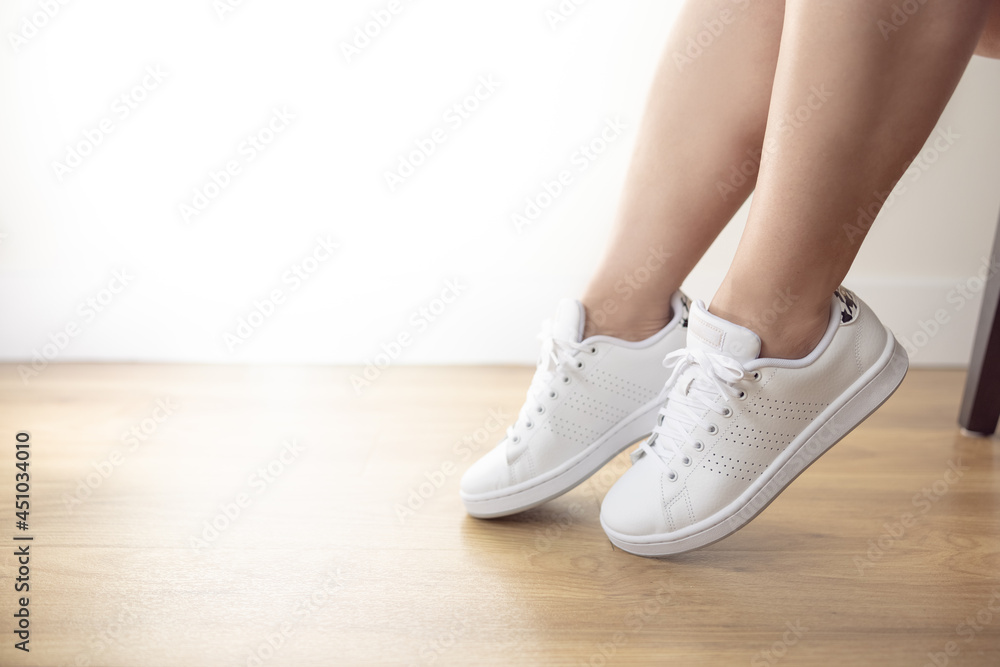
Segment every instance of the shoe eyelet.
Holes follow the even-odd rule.
[[[673,482],[677,481],[678,477],[677,473],[675,471],[671,470],[672,471],[669,471],[667,475],[667,479],[672,482]]]
[[[706,431],[709,435],[715,435],[717,434],[719,430],[717,425],[713,424],[712,423]]]
[[[544,414],[545,410],[544,406],[539,405],[538,407],[537,405],[535,412],[540,415]]]
[[[693,445],[694,450],[698,452],[700,452],[704,450],[704,443],[700,441],[695,441]]]
[[[567,384],[567,386],[570,382],[570,378],[568,376],[564,376],[562,380],[563,382],[563,384]]]
[[[690,466],[692,462],[691,458],[687,456],[683,456],[685,457],[682,460],[682,464],[686,467]]]
[[[526,428],[528,429],[532,429],[534,425],[534,423],[530,421],[529,420],[526,424]]]
[[[591,355],[595,355],[597,352],[597,348],[595,347],[591,347],[589,351],[589,352]]]
[[[727,406],[724,410],[722,414],[722,416],[727,418],[732,416],[733,414],[733,410],[729,407]]]
[[[760,381],[760,380],[762,376],[760,372],[758,371],[753,371],[751,375],[752,378],[754,382]]]
[[[515,444],[518,444],[521,440],[520,435],[516,435],[511,438],[511,442]]]
[[[737,398],[742,401],[746,399],[748,395],[749,394],[745,391],[741,391]]]
[[[576,364],[576,368],[579,370],[583,369],[584,367],[584,365],[582,361],[578,361]]]
[[[556,399],[558,396],[556,392],[554,391],[550,391],[549,394],[549,398],[552,399]]]

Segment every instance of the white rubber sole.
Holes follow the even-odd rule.
[[[498,518],[527,510],[540,505],[569,491],[589,478],[609,461],[634,443],[649,436],[662,403],[653,401],[620,422],[582,452],[559,467],[525,482],[488,494],[460,494],[467,511],[472,516],[478,518]]]
[[[706,546],[724,538],[743,527],[759,514],[801,473],[824,453],[861,423],[893,394],[904,378],[908,368],[907,353],[887,329],[889,341],[879,360],[801,433],[759,479],[734,501],[710,517],[679,531],[638,537],[619,533],[609,528],[601,517],[602,526],[613,544],[632,554],[650,557],[659,557],[679,554]]]

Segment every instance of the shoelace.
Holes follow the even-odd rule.
[[[666,355],[663,366],[673,369],[660,396],[664,403],[659,412],[658,422],[651,435],[633,455],[633,461],[642,453],[656,458],[664,467],[670,481],[677,479],[677,474],[669,464],[676,456],[683,456],[682,462],[686,465],[691,461],[682,451],[684,445],[698,443],[691,433],[697,425],[714,434],[718,427],[705,418],[710,411],[725,417],[732,414],[732,408],[727,405],[732,399],[743,395],[743,391],[733,385],[749,375],[740,362],[729,356],[698,350],[682,349]]]
[[[508,427],[506,434],[507,440],[515,446],[520,443],[520,437],[515,432],[522,423],[530,428],[535,418],[545,412],[541,400],[544,395],[553,398],[554,390],[551,385],[560,373],[566,378],[578,371],[577,353],[589,348],[589,346],[556,337],[553,333],[550,321],[546,321],[541,332],[538,336],[542,343],[540,358],[526,396],[526,400],[514,424]],[[518,454],[517,448],[513,452],[508,446],[508,455]]]

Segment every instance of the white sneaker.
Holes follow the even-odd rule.
[[[601,523],[612,542],[626,551],[643,556],[662,556],[680,553],[708,545],[738,530],[763,510],[801,472],[887,400],[902,381],[908,367],[907,354],[867,306],[852,293],[840,287],[833,299],[828,331],[812,353],[800,360],[758,359],[761,341],[754,332],[708,313],[701,301],[692,307],[686,349],[671,355],[674,369],[666,388],[669,392],[652,436],[633,455],[633,465],[611,489],[602,504]]]
[[[662,390],[668,374],[662,363],[666,355],[684,347],[688,314],[688,300],[679,291],[672,296],[673,319],[661,331],[644,341],[630,342],[599,334],[581,341],[585,317],[584,308],[577,300],[561,300],[554,320],[547,321],[542,333],[542,353],[525,402],[514,425],[509,428],[505,438],[465,473],[461,482],[461,496],[469,515],[486,519],[512,514],[537,506],[576,487],[629,445],[649,435],[663,400]]]

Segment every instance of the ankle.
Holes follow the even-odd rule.
[[[801,359],[813,351],[822,339],[829,325],[829,301],[817,307],[807,308],[798,304],[783,313],[776,313],[772,310],[757,309],[746,301],[734,306],[725,301],[717,304],[714,300],[709,309],[712,314],[753,331],[761,340],[760,358]],[[755,315],[766,311],[766,318]]]
[[[673,318],[673,308],[668,304],[665,312],[646,312],[631,314],[618,312],[611,315],[600,307],[592,308],[585,300],[584,305],[586,314],[583,337],[585,339],[595,335],[603,335],[627,341],[634,342],[645,340],[662,330]]]
[[[801,321],[778,326],[759,334],[762,342],[761,353],[761,358],[792,359],[800,359],[809,355],[816,347],[822,339],[829,325],[829,313],[820,319],[813,319],[809,321]]]

